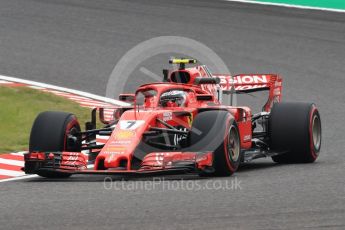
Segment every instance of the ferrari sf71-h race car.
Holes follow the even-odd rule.
[[[186,68],[186,64],[196,64],[196,59],[171,59],[170,63],[179,66],[170,70],[164,70],[162,82],[141,85],[134,94],[120,94],[119,99],[129,104],[125,107],[97,108],[92,109],[90,121],[85,124],[85,131],[82,131],[75,115],[69,113],[48,111],[38,115],[33,125],[30,138],[29,151],[25,156],[25,165],[23,169],[26,174],[37,174],[44,177],[67,177],[74,174],[148,175],[191,173],[207,176],[230,176],[237,170],[240,164],[264,157],[271,157],[276,163],[310,163],[315,161],[318,156],[321,145],[321,122],[318,110],[313,103],[293,103],[281,102],[282,78],[274,74],[243,74],[232,76],[225,74],[212,74],[205,65],[196,65]],[[257,91],[268,91],[268,99],[260,112],[253,114],[251,108],[244,106],[233,106],[233,98],[235,94],[256,92]],[[97,144],[96,136],[109,136],[105,144]],[[106,120],[104,114],[105,109],[113,111],[112,119]],[[97,115],[105,127],[96,129]]]

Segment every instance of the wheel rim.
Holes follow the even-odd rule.
[[[239,134],[237,128],[231,125],[228,138],[228,152],[229,158],[236,162],[239,158],[240,154],[240,149]]]
[[[318,150],[320,148],[321,140],[321,123],[319,118],[316,114],[313,118],[312,123],[312,136],[313,144],[316,150]]]
[[[65,134],[64,147],[64,151],[80,151],[79,146],[78,148],[78,143],[81,143],[81,136],[79,136],[79,137],[75,135],[76,133],[80,132],[80,129],[77,123],[73,123],[73,121],[69,126],[68,124]],[[69,138],[75,139],[74,142],[69,142],[72,140]]]

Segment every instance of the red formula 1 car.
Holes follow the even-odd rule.
[[[318,156],[321,145],[321,122],[319,112],[313,103],[281,103],[282,78],[273,74],[214,75],[203,65],[185,68],[186,64],[196,64],[194,59],[171,59],[171,63],[180,65],[178,69],[163,71],[164,77],[163,82],[141,85],[134,94],[121,94],[120,100],[128,102],[130,106],[113,108],[113,119],[108,121],[104,120],[104,108],[95,108],[92,112],[91,121],[86,123],[86,130],[82,131],[75,115],[62,112],[44,112],[38,115],[31,130],[29,152],[25,156],[25,174],[37,174],[44,177],[67,177],[73,174],[101,174],[138,175],[196,173],[205,176],[228,176],[234,173],[241,163],[264,157],[272,157],[273,161],[280,163],[310,163],[315,161]],[[232,96],[237,93],[245,93],[267,90],[270,96],[260,112],[253,115],[250,107],[232,105]],[[105,145],[96,145],[96,135],[109,136]],[[96,121],[97,113],[105,126],[96,130]],[[90,164],[94,164],[93,168],[86,167]]]

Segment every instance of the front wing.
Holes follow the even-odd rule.
[[[38,174],[41,172],[59,172],[71,174],[91,174],[114,175],[141,175],[145,176],[156,175],[180,174],[197,172],[208,171],[212,171],[213,156],[213,152],[156,152],[147,154],[142,161],[140,168],[136,170],[121,168],[112,168],[104,170],[88,169],[88,163],[87,158],[83,153],[77,152],[35,152],[31,153],[24,154],[25,164],[23,171],[27,174]]]

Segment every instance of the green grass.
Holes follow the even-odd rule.
[[[309,6],[314,7],[328,8],[337,9],[341,9],[341,10],[345,9],[345,1],[343,0],[255,0],[261,2],[281,3],[293,5]]]
[[[22,87],[13,88],[9,87],[0,86],[0,153],[27,150],[28,146],[30,131],[34,120],[39,113],[43,111],[62,111],[74,113],[77,117],[82,128],[83,128],[86,121],[90,119],[90,109],[81,107],[76,103],[64,98],[51,94],[28,88]]]

